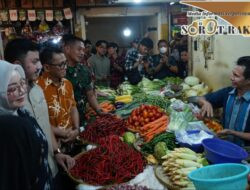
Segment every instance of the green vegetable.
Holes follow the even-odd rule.
[[[189,85],[189,86],[193,86],[198,85],[200,81],[199,78],[193,76],[189,76],[184,79],[185,83]]]
[[[183,81],[181,78],[177,77],[167,77],[163,79],[164,82],[168,84],[173,84],[180,85]]]
[[[136,140],[135,134],[131,132],[125,132],[123,136],[123,139],[125,143],[129,144],[133,144]]]
[[[150,91],[160,90],[161,88],[161,87],[165,86],[165,82],[164,82],[160,80],[156,79],[152,81],[146,78],[143,78],[141,82],[139,83],[138,84],[139,87],[143,92],[148,93]]]
[[[125,118],[129,117],[133,109],[134,109],[140,106],[142,104],[140,103],[139,103],[135,101],[134,102],[127,104],[121,108],[116,110],[115,114],[121,116],[123,118]]]
[[[187,127],[188,123],[195,120],[195,119],[190,109],[189,108],[185,108],[184,111],[180,112],[179,112],[172,110],[171,113],[170,118],[170,122],[168,126],[168,128],[170,131],[174,131],[184,129]]]
[[[166,132],[164,133],[162,133],[153,138],[150,142],[147,143],[142,145],[141,150],[141,151],[149,154],[153,154],[154,153],[154,149],[155,145],[159,142],[165,142],[167,147],[169,150],[173,150],[176,146],[175,141],[175,137],[174,133]]]
[[[140,88],[136,85],[132,85],[127,81],[123,82],[119,87],[118,90],[121,94],[126,95],[131,95],[141,92]]]
[[[114,102],[115,100],[115,96],[99,96],[97,97],[98,103],[103,103],[101,102],[107,101]]]
[[[148,95],[144,93],[139,93],[141,94],[137,94],[133,96],[133,99],[138,102],[145,104],[154,105],[159,107],[165,110],[167,109],[170,104],[170,101],[161,96],[158,96]]]
[[[155,145],[154,150],[154,156],[158,159],[160,160],[162,157],[168,153],[168,149],[166,143],[164,142],[159,142]]]

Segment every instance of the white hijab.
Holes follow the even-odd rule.
[[[23,79],[24,77],[25,79],[25,74],[23,69],[20,65],[14,64],[10,64],[10,63],[6,61],[0,60],[0,115],[9,114],[13,114],[17,111],[12,109],[11,109],[8,102],[7,91],[9,83],[11,78],[11,73],[12,75],[13,71],[17,71]]]

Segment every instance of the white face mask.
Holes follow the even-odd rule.
[[[159,49],[161,54],[163,54],[167,52],[167,48],[166,47],[162,47]]]

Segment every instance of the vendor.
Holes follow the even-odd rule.
[[[178,70],[177,64],[174,58],[175,57],[169,56],[168,49],[168,44],[166,40],[159,40],[158,45],[159,54],[153,56],[153,77],[157,79],[163,79],[166,77],[173,77],[177,76]]]
[[[138,47],[139,48],[127,54],[125,62],[125,67],[126,75],[128,79],[131,84],[135,84],[139,83],[142,79],[143,76],[149,76],[149,71],[151,66],[152,68],[152,58],[149,54],[149,53],[153,47],[153,41],[149,38],[143,38],[140,42]]]
[[[250,56],[245,56],[238,59],[236,67],[233,69],[231,77],[232,85],[231,87],[224,88],[212,93],[207,94],[203,97],[199,97],[196,99],[197,103],[201,106],[201,112],[202,116],[213,117],[213,108],[218,108],[223,107],[223,125],[225,129],[221,131],[218,135],[225,135],[229,137],[233,142],[242,146],[250,144]]]

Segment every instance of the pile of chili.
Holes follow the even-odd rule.
[[[86,141],[99,144],[100,137],[101,138],[111,135],[116,135],[120,136],[125,132],[127,131],[126,121],[114,115],[106,115],[98,118],[93,122],[87,125],[85,129],[81,134],[80,132],[80,138]]]
[[[107,137],[100,139],[100,146],[83,154],[76,160],[76,164],[70,171],[71,175],[78,179],[82,179],[86,183],[94,185],[102,185],[119,184],[128,181],[133,178],[137,175],[142,172],[145,165],[142,155],[131,147],[120,140],[118,136],[112,135]]]

